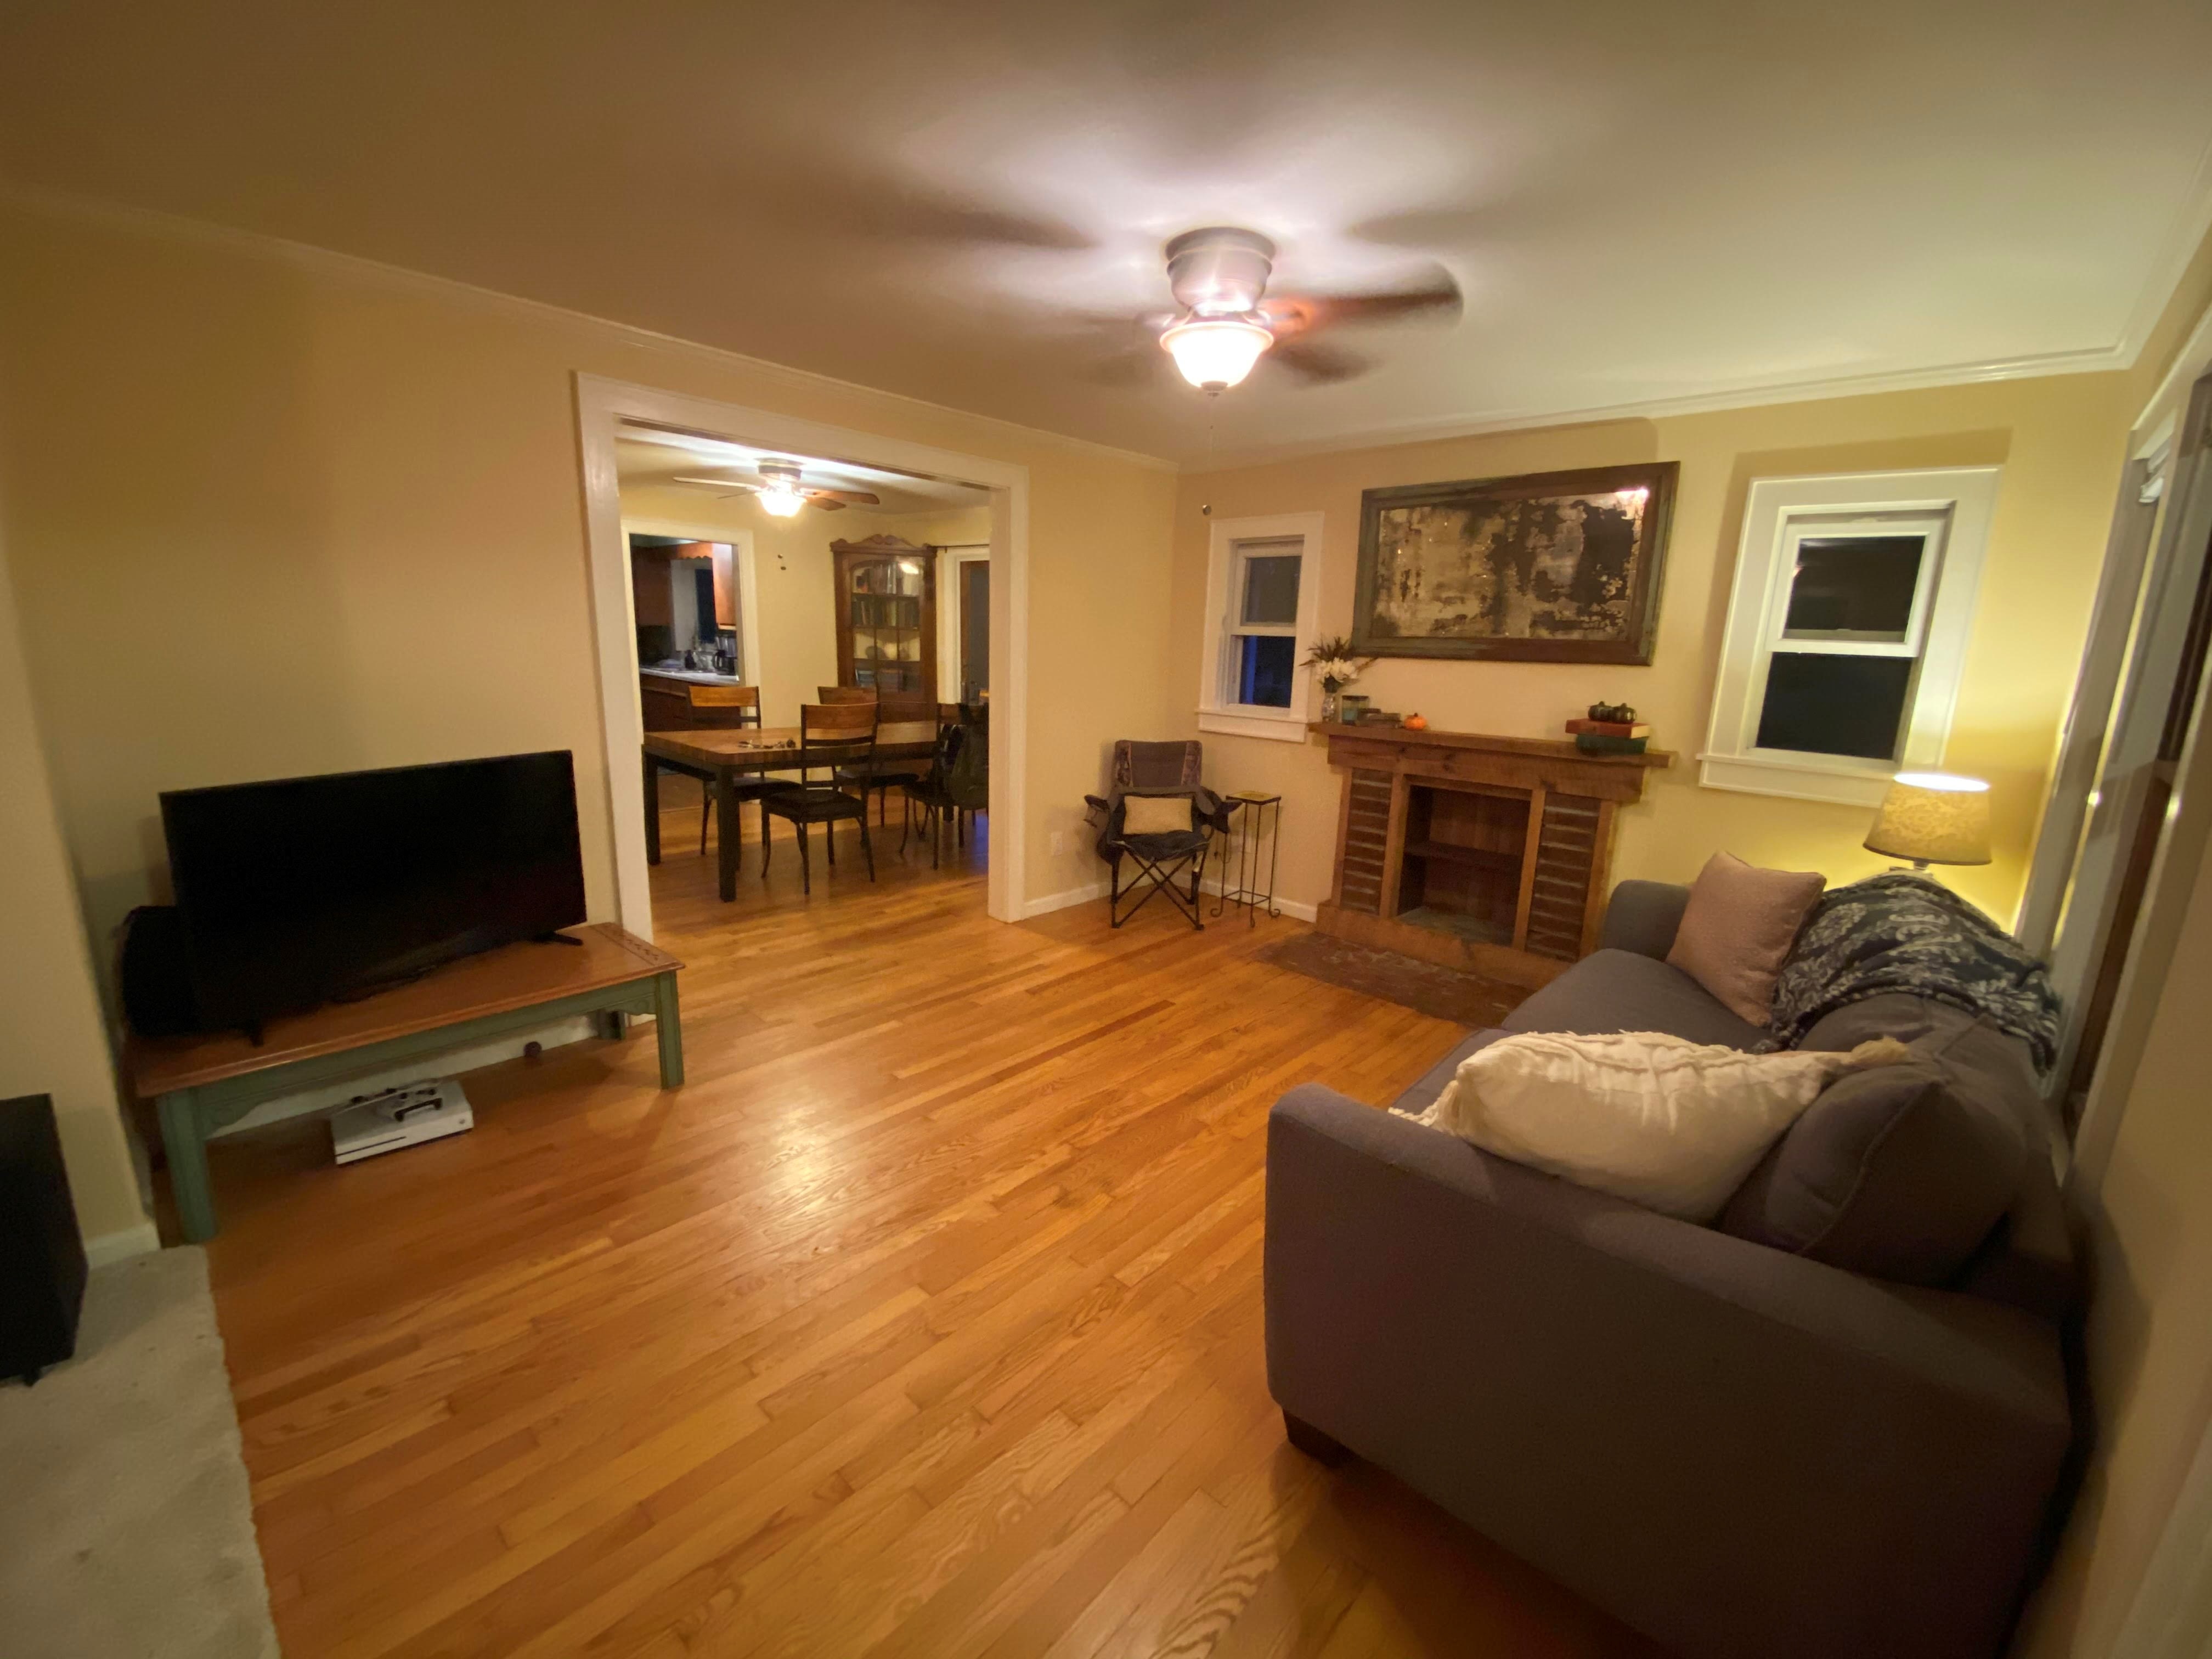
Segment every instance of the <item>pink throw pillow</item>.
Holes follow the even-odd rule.
[[[1769,1024],[1774,985],[1806,917],[1825,889],[1825,877],[1816,872],[1793,872],[1759,868],[1725,852],[1711,857],[1694,884],[1667,963],[1686,973],[1741,1018],[1763,1028]]]

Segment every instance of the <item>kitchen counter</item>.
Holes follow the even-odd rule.
[[[714,685],[738,685],[744,683],[736,675],[726,675],[688,668],[667,668],[641,665],[640,675],[649,678],[667,679],[686,683]]]

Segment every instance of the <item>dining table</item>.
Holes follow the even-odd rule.
[[[743,777],[765,773],[797,770],[800,754],[800,727],[694,728],[644,733],[642,742],[644,810],[647,862],[656,866],[660,860],[659,778],[664,770],[695,777],[705,787],[715,816],[719,898],[733,902],[741,849],[740,802],[732,785]],[[878,766],[890,763],[929,763],[933,757],[939,729],[936,720],[886,721],[878,728],[872,757]],[[813,771],[849,763],[854,754],[852,744],[825,745],[817,735]],[[768,815],[763,809],[763,839],[768,834]]]

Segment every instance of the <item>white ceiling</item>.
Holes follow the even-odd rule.
[[[17,0],[0,11],[0,178],[266,232],[536,298],[941,403],[1189,461],[1222,453],[1805,385],[2018,366],[2114,365],[2132,352],[2212,212],[2212,7],[2199,0],[1858,0],[1849,5],[1582,0],[1213,3],[821,0],[811,6],[394,0]],[[1382,366],[1342,386],[1301,388],[1270,366],[1212,405],[1139,352],[1121,319],[1164,301],[1159,243],[1203,222],[1249,224],[1282,243],[1278,288],[1382,283],[1441,260],[1467,291],[1458,326],[1339,337]]]
[[[617,436],[617,478],[623,489],[666,487],[696,494],[702,501],[716,498],[712,488],[676,483],[679,477],[753,476],[763,459],[797,462],[805,484],[869,492],[879,496],[879,507],[866,510],[890,514],[942,512],[949,508],[988,507],[989,492],[981,487],[840,461],[803,456],[794,452],[765,450],[713,437],[623,424]]]

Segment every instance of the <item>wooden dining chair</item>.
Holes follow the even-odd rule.
[[[695,726],[715,729],[759,728],[762,724],[759,688],[751,685],[715,686],[692,684],[686,687]],[[764,777],[732,781],[728,787],[738,803],[758,800],[781,785]],[[703,857],[716,807],[711,786],[703,790],[702,830],[698,849]],[[767,822],[763,817],[763,839],[766,839]]]
[[[931,700],[913,695],[882,696],[872,689],[824,685],[817,689],[824,704],[874,702],[879,712],[878,745],[932,743],[937,729],[939,705]],[[877,796],[878,823],[888,827],[887,803],[891,793],[921,781],[927,774],[930,762],[918,758],[894,760],[872,759],[866,775],[850,766],[838,769],[836,780],[841,786]]]
[[[878,732],[878,710],[872,703],[805,704],[800,709],[800,740],[797,764],[799,781],[776,788],[762,799],[765,844],[767,819],[782,817],[793,823],[802,866],[802,891],[811,893],[807,828],[811,824],[823,824],[830,865],[835,868],[835,823],[844,819],[856,820],[871,881],[876,879],[867,822],[866,790],[850,793],[837,781],[842,769],[856,768],[865,775],[872,765]],[[762,875],[767,877],[769,849],[764,843]]]

